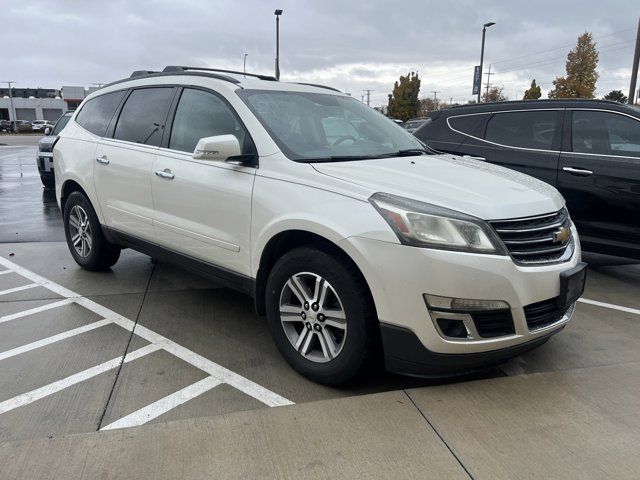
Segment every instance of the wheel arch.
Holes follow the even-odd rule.
[[[95,197],[95,192],[88,188],[83,187],[81,182],[75,178],[71,177],[65,179],[60,187],[59,202],[60,209],[64,214],[64,205],[70,194],[76,191],[81,192],[88,200],[91,204],[97,216],[100,223],[103,224],[104,220],[100,206]]]
[[[271,237],[266,243],[261,253],[258,267],[255,278],[254,291],[254,301],[256,310],[261,316],[266,314],[265,297],[267,279],[272,268],[280,257],[292,249],[300,247],[314,247],[338,257],[352,266],[366,286],[371,302],[375,310],[375,303],[372,298],[371,289],[364,275],[358,265],[348,253],[334,242],[325,236],[306,230],[293,229],[282,231]]]

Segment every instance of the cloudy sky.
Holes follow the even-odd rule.
[[[535,1],[461,0],[438,1],[418,0],[389,1],[375,0],[172,0],[100,1],[88,0],[0,1],[0,80],[14,80],[19,87],[54,87],[106,83],[129,75],[135,69],[160,69],[167,65],[197,65],[242,70],[243,53],[247,53],[247,71],[273,74],[275,35],[274,8],[281,8],[281,79],[328,84],[360,98],[364,89],[371,89],[371,105],[384,105],[398,75],[417,70],[422,78],[421,97],[437,95],[439,99],[462,101],[470,99],[473,66],[478,63],[482,25],[490,20],[497,23],[487,31],[485,70],[492,63],[492,83],[502,87],[509,98],[521,96],[534,77],[547,93],[555,76],[562,75],[567,52],[582,32],[592,32],[600,50],[598,97],[613,89],[628,90],[638,12],[628,0]]]

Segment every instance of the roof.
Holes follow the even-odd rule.
[[[205,77],[229,83],[241,88],[251,88],[279,90],[309,90],[302,88],[290,88],[291,85],[298,85],[315,89],[328,90],[340,93],[340,91],[334,88],[322,85],[306,83],[288,82],[281,82],[272,76],[230,70],[199,67],[177,66],[167,66],[161,71],[138,70],[133,72],[130,77],[112,82],[104,86],[104,88],[119,84],[136,80],[147,79],[159,77],[182,76],[192,76]]]
[[[542,99],[540,100],[523,100],[499,102],[472,104],[455,106],[439,112],[444,113],[448,111],[458,114],[464,111],[473,112],[489,112],[507,110],[530,109],[559,108],[595,108],[620,110],[623,111],[632,109],[638,114],[637,107],[609,100],[591,99]]]

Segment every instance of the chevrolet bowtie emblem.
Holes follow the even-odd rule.
[[[570,229],[566,227],[561,227],[553,233],[553,239],[554,243],[565,243],[569,240],[570,236]]]

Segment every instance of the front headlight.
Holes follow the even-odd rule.
[[[369,200],[391,227],[403,244],[407,245],[477,253],[498,254],[504,254],[502,244],[488,224],[480,219],[449,209],[389,194],[379,192],[371,196]]]

